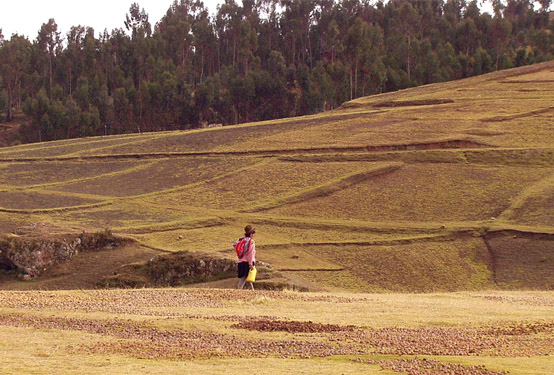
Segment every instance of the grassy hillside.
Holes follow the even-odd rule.
[[[197,251],[233,258],[230,243],[240,235],[246,222],[257,226],[258,259],[271,265],[277,279],[314,289],[361,291],[441,291],[530,288],[554,289],[554,90],[554,63],[550,62],[466,79],[357,99],[334,111],[304,117],[201,130],[87,138],[0,148],[0,232],[10,232],[23,225],[42,223],[73,231],[107,229],[138,240],[138,247],[160,252]],[[9,288],[19,288],[21,283],[9,282]]]

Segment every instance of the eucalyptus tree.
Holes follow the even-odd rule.
[[[400,38],[405,45],[403,49],[405,57],[405,64],[408,80],[411,80],[411,75],[414,51],[412,49],[412,45],[420,36],[420,25],[421,19],[420,15],[410,2],[403,2],[399,7],[394,10],[394,15],[393,24],[396,32],[400,37]]]
[[[55,55],[61,52],[62,42],[61,34],[58,30],[58,26],[54,19],[49,19],[48,23],[44,23],[41,27],[36,40],[41,52],[45,55],[48,63],[48,71],[49,83],[48,90],[51,98],[52,97],[53,81],[53,68]]]
[[[21,102],[21,90],[22,82],[29,73],[31,56],[32,51],[31,44],[27,38],[14,34],[10,40],[3,40],[0,50],[0,76],[7,95],[6,116],[7,121],[13,120],[13,110],[15,106]]]
[[[77,79],[85,69],[83,52],[86,33],[85,27],[79,25],[79,26],[72,26],[66,36],[67,44],[63,54],[64,65],[67,70],[67,80],[69,97],[73,95],[73,89],[75,86]]]

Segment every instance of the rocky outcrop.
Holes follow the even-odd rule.
[[[193,253],[184,251],[178,253],[159,255],[151,259],[145,263],[126,265],[122,267],[116,275],[106,278],[102,284],[105,287],[147,287],[176,286],[233,277],[236,273],[236,262],[230,259],[221,257],[215,257],[209,254]]]
[[[82,251],[90,251],[119,246],[127,240],[113,236],[109,231],[91,234],[87,233],[58,235],[52,236],[7,236],[0,238],[0,269],[18,271],[22,278],[26,279],[37,276],[44,272],[54,265],[70,260],[77,254]]]

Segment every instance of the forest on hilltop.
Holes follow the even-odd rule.
[[[89,26],[72,26],[66,35],[61,35],[53,18],[43,24],[34,40],[15,34],[8,38],[0,34],[0,121],[13,121],[14,113],[23,111],[25,118],[18,131],[21,143],[97,135],[193,128],[210,123],[232,124],[316,113],[338,107],[344,102],[358,97],[420,85],[457,79],[553,59],[554,52],[554,23],[549,19],[551,0],[492,0],[493,15],[481,12],[478,1],[448,0],[371,2],[364,0],[243,0],[241,4],[233,0],[225,0],[212,16],[200,0],[175,0],[159,23],[152,25],[146,12],[137,2],[132,4],[121,28],[96,34]]]

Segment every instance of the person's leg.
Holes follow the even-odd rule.
[[[250,285],[251,290],[254,290],[254,284],[251,282],[249,283]]]
[[[245,276],[239,279],[237,289],[243,289],[246,283],[247,276]]]

